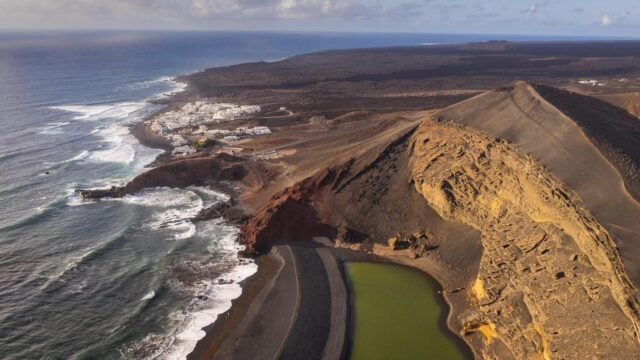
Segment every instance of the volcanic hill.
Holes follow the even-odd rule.
[[[373,251],[396,234],[429,230],[431,247],[437,248],[436,267],[445,268],[444,285],[453,303],[465,308],[450,319],[450,326],[465,334],[484,358],[527,358],[534,353],[549,358],[567,358],[580,354],[604,357],[623,352],[640,356],[638,329],[637,266],[640,206],[624,184],[635,184],[634,169],[627,164],[638,154],[632,150],[640,143],[640,137],[627,136],[625,146],[615,147],[618,132],[637,130],[637,119],[598,100],[586,101],[584,96],[524,82],[518,82],[459,103],[420,120],[418,126],[403,129],[362,154],[350,152],[334,156],[328,167],[278,193],[242,228],[249,250],[259,251],[281,238],[299,239],[322,235],[337,238],[332,229],[347,228],[353,235],[347,241],[367,240],[357,247]],[[570,115],[575,101],[582,106],[573,119]],[[450,291],[463,288],[466,297]],[[483,334],[479,339],[469,335],[475,332]],[[563,104],[563,111],[552,104]]]
[[[246,245],[246,255],[257,256],[268,253],[273,245],[327,238],[334,247],[367,254],[421,269],[437,279],[450,309],[446,325],[469,345],[476,358],[503,359],[633,358],[640,358],[640,321],[638,289],[640,278],[640,122],[634,114],[636,87],[620,80],[616,89],[579,84],[568,76],[616,76],[637,72],[637,63],[625,55],[631,44],[551,45],[496,43],[487,45],[316,53],[277,62],[212,69],[188,78],[192,89],[175,100],[182,103],[195,93],[237,103],[257,102],[266,109],[259,116],[241,121],[245,124],[269,126],[274,134],[238,141],[239,155],[199,154],[187,159],[174,159],[134,179],[128,186],[96,194],[121,196],[151,186],[226,185],[235,192],[236,204],[215,214],[235,211],[234,218],[242,224],[240,241]],[[285,103],[290,114],[279,114],[275,108]],[[393,54],[397,61],[380,62]],[[497,75],[497,69],[505,69],[507,76]],[[267,153],[278,155],[270,158],[258,155]],[[521,78],[540,81],[512,81]]]

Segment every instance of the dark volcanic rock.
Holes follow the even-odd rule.
[[[76,194],[80,196],[86,200],[92,199],[111,198],[118,198],[122,197],[126,195],[125,187],[121,186],[113,186],[108,189],[94,189],[76,190]]]
[[[213,157],[190,159],[171,162],[150,170],[137,176],[134,180],[127,184],[125,188],[126,193],[134,193],[147,188],[164,186],[181,188],[194,185],[205,185],[211,182],[222,181],[230,181],[241,180],[246,174],[246,170],[243,165],[244,159],[226,155],[220,155]]]
[[[130,182],[124,186],[114,186],[108,189],[85,189],[75,191],[84,199],[98,199],[110,197],[117,198],[136,193],[148,188],[161,187],[167,187],[182,188],[190,186],[202,186],[224,181],[242,181],[249,175],[254,174],[247,164],[245,159],[224,154],[216,156],[192,159],[187,159],[169,162],[147,171],[137,176]]]
[[[231,204],[226,202],[219,202],[207,208],[201,210],[195,217],[190,220],[193,221],[199,221],[223,217],[227,211],[231,208]]]
[[[363,233],[356,230],[350,228],[344,225],[339,225],[337,232],[336,239],[342,242],[349,243],[362,243],[367,237],[367,235]]]

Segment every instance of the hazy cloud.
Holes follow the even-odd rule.
[[[148,18],[166,16],[172,19],[195,20],[229,18],[264,18],[287,19],[321,18],[329,17],[355,19],[372,18],[389,18],[405,16],[416,16],[421,14],[421,7],[419,3],[409,2],[398,2],[394,5],[384,6],[357,1],[323,0],[190,0],[186,1],[174,0],[25,0],[18,1],[10,0],[0,0],[0,13],[10,14],[14,16],[31,17],[45,14],[50,17],[87,16],[105,16],[118,14],[130,17]]]
[[[537,14],[541,9],[542,8],[548,6],[549,3],[547,2],[543,2],[545,3],[535,3],[531,5],[530,6],[527,10],[524,11],[524,13],[529,15],[531,17]]]
[[[393,6],[389,6],[369,5],[361,2],[347,1],[317,0],[281,0],[276,2],[274,15],[279,18],[317,18],[328,17],[359,20],[380,18],[381,19],[396,19],[402,17],[414,17],[422,14],[421,6],[416,3],[403,3]]]
[[[0,28],[59,28],[166,29],[291,30],[356,30],[437,32],[502,33],[548,33],[582,35],[591,33],[612,34],[612,29],[638,37],[640,10],[636,0],[609,0],[606,6],[596,1],[504,0],[483,1],[479,0],[0,0]],[[525,16],[532,21],[521,21]]]

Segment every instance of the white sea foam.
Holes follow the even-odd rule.
[[[288,55],[287,57],[283,57],[267,60],[264,62],[269,63],[273,63],[282,61],[286,60],[290,58]]]
[[[120,123],[115,123],[97,130],[94,135],[101,137],[104,144],[105,149],[96,151],[91,154],[90,160],[96,162],[107,162],[129,164],[132,166],[131,171],[133,175],[141,170],[154,159],[164,151],[157,149],[148,148],[140,144],[138,140],[131,134],[127,125]]]
[[[66,205],[69,206],[79,206],[84,205],[90,203],[83,200],[80,195],[76,195],[74,194],[67,199]]]
[[[59,167],[61,165],[70,163],[83,160],[89,157],[89,151],[85,150],[83,151],[71,158],[57,162],[44,162],[43,164],[49,168],[47,169],[51,169]]]
[[[34,209],[36,211],[28,217],[23,220],[26,220],[32,216],[36,216],[46,212],[57,208],[66,203],[66,196],[64,195],[57,195],[50,201],[49,202],[42,205],[38,206]]]
[[[255,273],[258,265],[251,261],[240,261],[237,256],[237,251],[244,248],[236,242],[238,230],[235,228],[212,220],[202,231],[204,233],[217,234],[216,251],[225,253],[228,261],[234,262],[236,266],[229,272],[209,282],[188,307],[192,311],[176,313],[173,317],[180,320],[180,324],[172,335],[167,347],[157,352],[152,358],[169,360],[178,359],[184,359],[194,348],[197,342],[206,335],[204,328],[217,320],[218,316],[231,308],[232,301],[241,295],[242,289],[239,283]]]
[[[155,291],[150,291],[150,292],[145,295],[145,296],[141,298],[141,302],[142,301],[150,300],[154,298],[156,294],[155,295]]]
[[[79,120],[110,120],[106,122],[102,121],[90,133],[100,138],[101,144],[99,149],[87,154],[85,152],[82,159],[86,159],[92,162],[105,163],[116,163],[127,165],[128,170],[119,176],[107,179],[98,179],[89,187],[94,188],[108,188],[115,185],[120,185],[139,173],[163,151],[159,149],[155,149],[144,146],[130,133],[128,125],[142,119],[148,112],[150,108],[145,100],[138,102],[124,102],[107,105],[72,106],[59,106],[53,108],[60,110],[79,114],[73,118]],[[151,82],[163,82],[167,81],[173,83],[173,92],[182,90],[186,85],[174,82],[171,77],[164,77]],[[79,196],[73,194],[67,201],[68,206],[77,206],[91,203],[82,200]],[[190,227],[184,231],[185,237],[190,235],[193,231]]]
[[[39,134],[50,135],[62,134],[63,132],[62,126],[63,127],[70,124],[70,122],[50,122],[38,132]]]
[[[177,77],[168,76],[164,76],[158,78],[134,83],[125,85],[119,88],[118,90],[142,90],[151,88],[156,86],[165,84],[171,87],[167,90],[159,93],[152,98],[163,98],[180,92],[185,90],[188,84],[175,81]]]
[[[65,126],[70,124],[70,122],[66,121],[68,122],[51,122],[47,124],[51,126],[54,127],[58,127]]]
[[[123,102],[106,105],[57,106],[52,108],[59,110],[75,113],[74,120],[85,120],[89,121],[104,120],[109,120],[114,121],[110,126],[104,127],[99,127],[93,130],[92,133],[102,137],[108,147],[104,150],[99,150],[90,155],[90,160],[101,162],[112,162],[129,164],[133,162],[136,154],[136,146],[138,142],[130,133],[124,124],[132,122],[141,118],[142,114],[138,113],[148,104],[145,102]]]
[[[72,118],[75,120],[85,120],[90,118],[101,114],[107,111],[113,107],[105,105],[101,106],[86,106],[78,105],[80,106],[70,105],[65,106],[54,106],[49,108],[62,111],[78,114]]]
[[[231,198],[230,196],[224,193],[205,187],[195,186],[191,186],[186,189],[196,193],[202,197],[203,201],[203,207],[207,208],[219,202],[228,202]]]
[[[83,160],[87,158],[89,156],[89,152],[85,150],[75,156],[69,159],[62,161],[62,163],[66,163]]]
[[[239,231],[237,227],[226,224],[220,219],[198,222],[196,236],[206,239],[210,242],[209,251],[215,255],[216,263],[230,270],[215,278],[200,282],[193,286],[187,286],[183,291],[193,291],[194,298],[185,309],[170,314],[169,318],[176,322],[174,329],[170,334],[163,336],[159,334],[150,334],[144,339],[131,345],[129,349],[148,349],[153,352],[144,358],[151,359],[184,359],[192,351],[199,340],[203,338],[206,334],[203,328],[215,322],[221,314],[229,310],[232,305],[232,301],[240,296],[242,292],[241,282],[257,272],[258,267],[252,260],[238,258],[237,252],[245,248],[236,241]],[[164,202],[173,190],[173,204],[183,204],[187,202],[183,196],[176,196],[175,190],[164,189],[155,189],[152,195],[147,195],[137,199],[132,197],[128,200],[138,204],[152,205]],[[182,190],[183,194],[195,191],[199,193],[207,192],[212,196],[223,195],[212,190],[200,188],[191,188],[191,190]],[[152,296],[150,292],[141,299],[144,300]]]
[[[105,128],[101,126],[99,126],[95,128],[91,131],[91,134],[96,134]]]
[[[83,200],[80,195],[79,196],[76,192],[77,183],[70,183],[65,191],[66,205],[69,206],[78,206],[83,205],[89,203],[84,201]]]
[[[91,160],[101,162],[112,162],[129,164],[133,162],[136,154],[136,150],[134,146],[136,144],[127,127],[120,124],[116,123],[102,129],[95,133],[98,136],[102,137],[104,142],[106,142],[107,149],[93,152],[90,157]]]
[[[159,208],[152,216],[146,226],[153,230],[169,230],[173,232],[175,240],[182,240],[187,239],[195,235],[196,231],[196,226],[189,220],[197,215],[204,206],[203,200],[197,194],[192,191],[187,190],[164,188],[149,189],[137,195],[127,195],[121,201],[142,206],[150,206]]]
[[[203,328],[211,324],[216,321],[219,315],[231,309],[232,301],[240,296],[242,292],[242,288],[238,283],[252,275],[257,271],[257,265],[253,263],[244,265],[240,265],[236,267],[229,273],[223,276],[224,281],[233,280],[233,283],[227,284],[218,284],[217,279],[204,291],[203,295],[208,296],[209,300],[204,302],[199,309],[186,315],[182,326],[174,336],[174,340],[168,350],[159,357],[160,358],[171,360],[176,359],[185,359],[190,352],[194,349],[198,341],[203,338],[206,334]]]
[[[91,133],[100,137],[105,143],[105,149],[101,149],[91,154],[90,160],[97,162],[107,162],[127,164],[132,164],[134,174],[141,169],[163,151],[144,147],[138,141],[129,131],[127,125],[141,120],[147,113],[149,109],[148,101],[133,101],[131,102],[120,102],[109,104],[87,105],[75,105],[55,106],[50,108],[57,110],[68,112],[75,114],[74,120],[94,121],[101,120],[109,120],[111,124],[96,127]],[[158,94],[157,97],[164,97],[184,90],[186,84],[175,82],[173,77],[164,77],[128,86],[151,86],[158,83],[167,82],[172,84],[172,90]],[[56,133],[58,127],[68,125],[69,122],[51,123],[57,128],[50,127],[42,131]]]
[[[55,106],[50,108],[53,109],[78,114],[71,119],[75,120],[82,120],[91,121],[109,119],[123,119],[129,116],[133,113],[142,109],[147,103],[143,101],[137,102],[122,102],[109,104],[91,105],[75,105]]]
[[[186,83],[176,82],[172,80],[173,82],[173,88],[167,91],[163,92],[159,94],[159,97],[165,97],[179,93],[185,90],[188,86]]]
[[[153,79],[134,83],[125,85],[118,88],[117,90],[137,90],[148,89],[159,84],[166,83],[170,83],[174,82],[175,78],[176,77],[165,76]]]

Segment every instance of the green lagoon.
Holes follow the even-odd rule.
[[[354,325],[351,347],[351,360],[368,360],[383,359],[387,360],[420,359],[466,359],[465,353],[457,342],[452,339],[450,334],[444,334],[440,323],[444,304],[436,298],[437,284],[421,272],[400,266],[363,262],[350,262],[345,265],[349,277]]]

